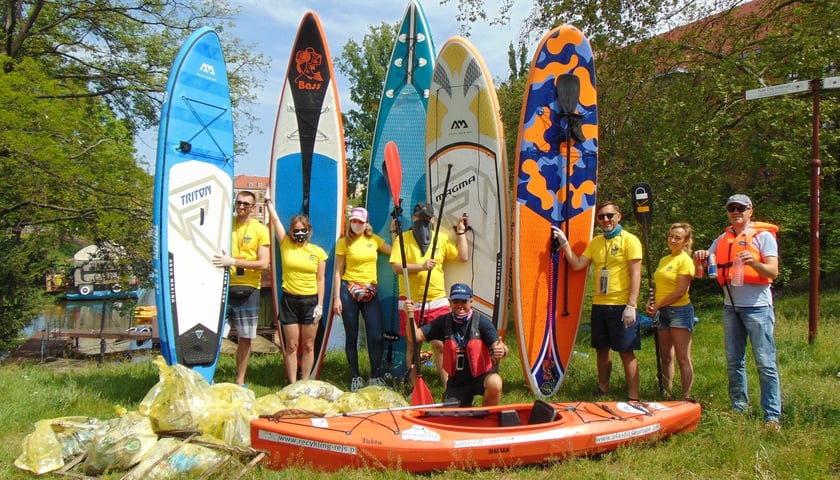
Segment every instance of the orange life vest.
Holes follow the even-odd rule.
[[[450,377],[454,377],[458,371],[457,366],[457,358],[459,353],[465,355],[471,373],[473,377],[477,377],[482,374],[490,371],[493,367],[492,359],[489,350],[484,344],[481,338],[479,327],[481,315],[474,311],[468,328],[469,336],[467,340],[465,349],[459,350],[459,346],[452,330],[452,322],[447,318],[445,327],[446,337],[444,341],[443,360],[443,367]]]
[[[739,253],[746,250],[751,252],[756,259],[763,259],[762,255],[755,246],[753,242],[754,237],[759,233],[767,231],[772,233],[776,237],[779,227],[773,224],[762,222],[752,222],[741,234],[736,235],[733,228],[727,228],[723,235],[717,242],[715,254],[719,274],[717,280],[722,287],[731,281],[731,268],[732,264],[730,259]],[[772,284],[772,279],[760,275],[752,266],[744,265],[744,283],[753,284]]]

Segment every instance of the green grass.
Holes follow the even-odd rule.
[[[828,292],[820,296],[820,323],[815,343],[808,344],[808,302],[807,293],[779,298],[777,306],[777,338],[784,408],[782,434],[765,433],[758,401],[758,384],[752,359],[747,359],[753,408],[745,415],[732,414],[729,409],[719,305],[698,309],[700,323],[695,331],[693,356],[696,373],[694,396],[704,405],[699,430],[653,444],[632,446],[593,458],[574,459],[555,464],[505,470],[435,473],[424,477],[436,479],[489,479],[622,478],[626,479],[679,478],[789,479],[836,478],[840,475],[840,350],[835,339],[840,338],[840,293]],[[34,478],[28,473],[17,470],[13,465],[23,439],[37,420],[70,415],[83,415],[106,419],[115,417],[115,405],[135,409],[146,393],[158,380],[158,370],[150,363],[111,363],[100,366],[91,361],[85,368],[64,371],[40,365],[4,365],[0,370],[0,478]],[[576,349],[585,355],[575,355],[565,381],[554,401],[591,400],[596,377],[594,352],[588,346],[588,336],[582,332]],[[257,468],[245,476],[251,479],[309,478],[330,480],[412,478],[408,473],[349,470],[331,475],[297,468],[276,472]],[[247,381],[258,397],[281,389],[283,372],[280,356],[254,356]],[[516,350],[515,331],[511,329],[507,337],[513,353],[501,366],[506,383],[503,403],[533,402],[524,381]],[[653,339],[646,335],[639,356],[642,373],[642,399],[657,399]],[[347,390],[350,378],[342,351],[329,352],[321,378]],[[624,399],[625,388],[619,360],[615,357],[611,391],[615,399]],[[231,356],[222,356],[216,381],[231,381],[234,377],[234,362]],[[424,376],[437,399],[443,390],[432,368]],[[105,478],[120,478],[119,473]],[[42,478],[65,478],[47,475]]]

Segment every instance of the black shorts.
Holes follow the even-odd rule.
[[[317,304],[317,295],[296,295],[283,291],[281,299],[280,319],[281,325],[289,325],[294,324],[309,325],[315,323],[314,314],[314,309]]]
[[[630,328],[625,328],[622,317],[626,305],[592,305],[591,317],[591,346],[596,349],[609,348],[617,352],[627,352],[641,349],[641,339],[640,322],[635,322]]]
[[[485,378],[489,375],[497,373],[496,368],[477,377],[471,377],[468,380],[455,382],[449,380],[443,396],[443,403],[458,402],[460,407],[468,407],[472,406],[473,400],[476,395],[484,395],[484,384]]]

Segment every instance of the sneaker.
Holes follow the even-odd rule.
[[[777,421],[770,420],[765,422],[765,429],[769,432],[777,433],[781,432],[782,428],[779,422]]]
[[[370,378],[368,385],[369,386],[389,387],[388,386],[388,385],[384,380],[383,378],[379,377]]]
[[[351,384],[350,388],[351,392],[356,392],[361,389],[365,387],[365,383],[363,378],[361,377],[354,377],[351,382]]]

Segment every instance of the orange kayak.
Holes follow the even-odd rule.
[[[473,408],[408,407],[319,417],[315,414],[302,418],[288,418],[286,411],[253,420],[251,424],[252,447],[270,453],[263,461],[267,467],[278,470],[288,466],[307,466],[318,470],[333,471],[346,467],[403,470],[411,472],[425,472],[438,470],[504,467],[544,463],[569,457],[591,455],[613,450],[622,445],[643,441],[655,441],[673,434],[696,430],[702,410],[698,403],[682,401],[648,403],[634,402],[584,402],[550,403],[538,400],[533,404],[515,404]]]

